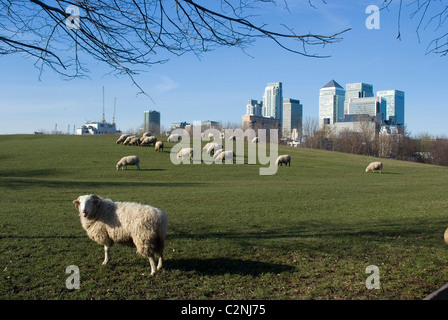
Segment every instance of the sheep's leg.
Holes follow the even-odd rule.
[[[137,169],[140,170],[140,168],[138,164],[136,164]]]
[[[163,257],[161,253],[159,256],[158,262],[157,269],[158,270],[160,270],[162,267],[163,263],[162,260],[163,262]]]
[[[148,257],[151,268],[151,276],[153,276],[156,272],[155,262],[154,261],[153,256],[150,256]]]
[[[102,265],[106,265],[110,259],[109,251],[109,247],[105,245],[104,248],[105,257],[103,262]]]

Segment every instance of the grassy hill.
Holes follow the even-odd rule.
[[[174,164],[170,162],[169,152],[174,143],[169,143],[162,154],[151,148],[115,145],[116,136],[94,136],[11,135],[0,137],[0,299],[333,299],[421,299],[448,281],[448,249],[443,240],[443,234],[448,225],[448,203],[446,198],[448,183],[448,168],[385,159],[383,174],[363,172],[373,158],[348,154],[279,146],[279,154],[290,153],[292,158],[291,167],[280,167],[274,176],[259,176],[260,165]],[[118,245],[111,247],[111,262],[102,267],[103,247],[87,239],[72,201],[82,194],[95,194],[117,201],[134,201],[159,207],[167,213],[169,224],[164,270],[152,278],[148,261],[136,254],[134,249]],[[81,287],[78,291],[65,289],[65,268],[74,264],[80,269]],[[115,170],[115,164],[122,156],[134,154],[141,158],[141,169]],[[366,267],[376,265],[380,271],[380,289],[366,289]]]

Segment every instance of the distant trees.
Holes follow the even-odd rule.
[[[415,137],[411,137],[409,132],[405,129],[393,134],[379,134],[371,131],[373,127],[360,122],[356,131],[345,129],[336,134],[328,125],[319,131],[317,119],[307,118],[303,125],[304,131],[304,138],[303,147],[310,148],[365,155],[409,161],[413,161],[444,166],[448,166],[448,139],[439,137],[433,138],[426,134]]]

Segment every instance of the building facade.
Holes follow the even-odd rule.
[[[405,124],[405,114],[404,110],[405,96],[403,91],[397,90],[387,90],[383,91],[378,91],[377,96],[381,98],[384,102],[385,106],[385,114],[384,119],[388,124],[404,126]]]
[[[115,123],[99,122],[87,122],[87,123],[76,129],[76,134],[79,135],[89,135],[110,134],[119,134],[122,132],[118,130],[117,131]]]
[[[282,106],[283,102],[282,83],[280,82],[274,82],[272,83],[268,83],[264,93],[263,99],[262,112],[262,116],[268,118],[272,118],[279,119],[281,125],[282,121]]]
[[[246,107],[246,115],[261,116],[263,115],[262,109],[263,105],[263,102],[258,100],[250,99],[247,104]]]
[[[319,128],[322,129],[324,125],[333,124],[344,117],[344,111],[345,91],[336,81],[332,80],[320,89],[319,102]]]
[[[144,116],[143,129],[144,131],[149,132],[153,135],[159,135],[160,133],[160,112],[154,110],[150,110],[148,111],[144,111]]]
[[[282,133],[283,138],[289,138],[295,140],[300,137],[301,137],[302,133],[303,106],[300,102],[300,100],[292,99],[283,99],[283,110]]]

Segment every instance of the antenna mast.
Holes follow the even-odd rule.
[[[104,125],[105,121],[105,113],[104,98],[104,85],[103,87],[103,117],[102,122]]]

